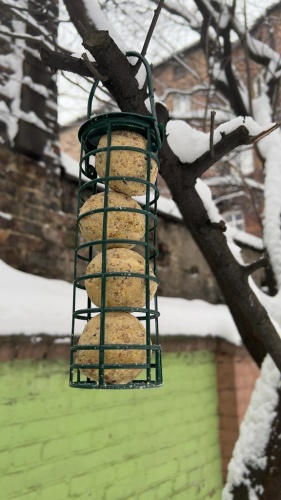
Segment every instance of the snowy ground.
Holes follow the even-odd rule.
[[[51,335],[69,335],[71,330],[72,300],[72,284],[59,280],[51,280],[26,273],[16,270],[0,260],[1,289],[0,294],[0,335],[13,334],[21,334],[32,335],[45,333]],[[179,334],[202,337],[206,336],[221,337],[237,345],[240,344],[240,337],[227,307],[223,305],[212,305],[200,300],[188,300],[177,298],[159,297],[158,307],[160,314],[159,326],[161,335],[174,335]],[[76,309],[85,308],[85,294],[84,290],[78,290]]]

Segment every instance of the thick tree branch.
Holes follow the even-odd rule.
[[[221,49],[222,53],[219,54],[221,71],[225,74],[225,81],[220,80],[214,78],[213,83],[216,87],[228,100],[232,108],[237,115],[246,116],[247,112],[239,90],[238,82],[235,76],[232,66],[232,61],[231,57],[232,51],[232,45],[230,39],[230,24],[229,24],[221,30],[218,20],[218,15],[220,16],[222,12],[215,12],[212,8],[211,10],[206,5],[204,1],[198,0],[197,4],[203,15],[202,29],[201,34],[201,46],[207,61],[208,61],[211,54],[217,59],[216,51],[218,50],[215,41],[208,36],[210,26],[216,30],[217,38],[216,40],[219,45],[220,35],[223,40],[223,45]]]
[[[75,57],[60,53],[41,47],[40,53],[42,62],[47,66],[53,71],[57,71],[59,70],[71,72],[81,76],[93,77],[92,73],[88,68],[84,61]]]
[[[87,53],[83,53],[82,56],[83,59],[87,67],[91,72],[95,79],[97,79],[101,81],[101,82],[105,82],[108,81],[108,77],[100,74],[94,65],[89,59],[87,55]]]
[[[221,140],[210,148],[210,150],[206,152],[192,163],[181,164],[184,165],[193,172],[193,179],[195,184],[197,178],[201,177],[203,173],[209,169],[213,164],[235,149],[237,147],[241,145],[249,145],[257,142],[278,128],[281,124],[277,123],[268,129],[255,136],[251,136],[247,128],[243,124],[229,134],[225,135],[222,134]]]
[[[149,44],[154,30],[156,25],[162,8],[164,3],[164,0],[158,0],[158,5],[154,12],[154,15],[149,29],[147,33],[146,37],[141,53],[144,57],[146,55]]]
[[[263,466],[253,466],[248,457],[246,462],[243,465],[246,470],[244,480],[237,484],[232,484],[231,491],[230,489],[231,498],[239,500],[249,500],[249,487],[246,485],[253,485],[252,492],[255,485],[265,485],[260,496],[255,498],[262,500],[280,500],[281,484],[281,476],[280,472],[281,468],[281,457],[277,450],[280,449],[281,441],[281,391],[279,388],[278,393],[278,403],[274,413],[274,419],[272,423],[272,427],[264,455],[267,458]]]
[[[108,76],[110,83],[110,90],[114,89],[114,95],[119,106],[122,111],[138,112],[144,115],[148,115],[149,113],[144,103],[146,96],[146,89],[139,89],[138,83],[134,76],[134,68],[129,62],[126,56],[120,51],[118,47],[109,35],[108,31],[102,31],[92,30],[83,38],[83,45],[93,56],[96,62],[99,73]]]
[[[230,27],[227,27],[223,33],[223,39],[224,41],[223,46],[223,50],[222,69],[224,70],[228,85],[228,98],[231,106],[234,111],[237,115],[245,116],[249,114],[246,108],[240,93],[239,88],[239,83],[234,73],[232,65],[232,46],[230,38]]]
[[[244,266],[244,271],[247,276],[249,276],[259,269],[263,268],[269,265],[269,260],[266,256],[261,257],[261,258],[246,266]]]
[[[79,35],[83,38],[85,34],[85,30],[90,31],[93,27],[93,30],[97,28],[88,14],[87,9],[85,9],[83,2],[80,0],[63,0],[64,5],[67,9],[69,16]]]

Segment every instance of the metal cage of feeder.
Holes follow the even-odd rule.
[[[157,124],[150,68],[144,57],[137,53],[131,52],[126,56],[134,56],[141,59],[146,71],[148,92],[151,110],[151,116],[122,112],[107,113],[91,117],[92,102],[99,82],[95,81],[89,96],[87,121],[81,126],[78,135],[81,145],[79,176],[77,216],[75,239],[73,305],[70,362],[70,386],[78,388],[105,389],[152,388],[162,385],[161,347],[159,343],[157,292],[150,301],[150,282],[157,281],[156,260],[158,252],[156,245],[157,203],[159,193],[156,183],[151,182],[151,169],[153,160],[159,166],[157,152],[161,146],[163,137],[162,128]],[[110,307],[106,305],[108,277],[133,277],[144,281],[145,293],[145,305],[141,307]],[[129,342],[111,343],[107,342],[107,319],[111,313],[125,313],[134,316],[145,328],[145,343],[133,344]],[[143,255],[145,265],[143,273],[125,272],[107,272],[108,247],[109,243],[117,247],[125,243],[131,246],[138,246]],[[107,231],[109,213],[123,212],[144,215],[145,227],[144,236],[141,240],[110,238]],[[111,155],[118,150],[141,153],[146,160],[146,178],[117,176],[111,174]],[[144,186],[145,193],[138,201],[140,208],[109,206],[108,201],[111,181],[134,182]],[[102,213],[102,237],[81,243],[79,226],[83,218]],[[135,132],[146,139],[146,149],[130,146],[112,146],[112,134],[117,131]],[[97,314],[99,319],[99,340],[97,344],[77,342],[77,336],[81,335],[84,326]],[[99,307],[92,303],[86,292],[85,283],[87,279],[99,279],[101,286],[101,302]],[[81,214],[80,210],[86,199],[100,192],[104,193],[104,203],[102,208],[92,209]],[[109,381],[107,375],[112,370],[121,371],[130,370],[141,373],[128,382]],[[116,353],[115,358],[131,350],[142,355],[142,362],[108,362],[109,353]],[[98,248],[101,253],[102,264],[101,273],[86,274],[86,267],[92,260]],[[106,159],[105,176],[98,178],[94,164],[98,153],[103,153]],[[107,134],[107,143],[105,147],[99,147],[99,139]],[[85,307],[80,308],[81,290],[85,290]],[[86,355],[86,361],[81,359],[81,353]],[[152,267],[154,276],[149,272]],[[96,375],[89,377],[89,373]]]

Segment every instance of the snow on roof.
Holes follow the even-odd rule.
[[[73,291],[72,284],[60,280],[48,279],[23,272],[15,269],[0,260],[1,287],[0,316],[1,314],[0,335],[23,334],[27,335],[46,334],[57,336],[65,336],[70,335],[72,314],[72,297]],[[220,337],[238,346],[241,342],[235,325],[227,307],[223,305],[212,305],[200,300],[189,300],[177,298],[158,297],[160,315],[159,326],[161,335],[183,335],[205,337],[205,336]],[[77,309],[85,307],[86,292],[77,289],[76,305]],[[78,326],[76,333],[80,334],[84,326],[84,322],[77,321]]]
[[[79,178],[79,162],[75,160],[70,156],[62,151],[60,153],[61,164],[67,174],[68,175],[77,179]],[[82,175],[83,180],[87,181],[88,179],[84,176]]]
[[[242,245],[250,247],[256,250],[262,251],[264,250],[264,246],[263,241],[262,239],[256,236],[241,230],[229,225],[227,228],[227,233],[231,236],[233,240]]]
[[[209,186],[226,186],[233,185],[238,186],[243,184],[244,182],[251,187],[259,190],[264,191],[264,184],[260,183],[253,179],[248,177],[246,177],[242,180],[243,179],[239,176],[234,174],[235,175],[227,175],[219,176],[221,175],[211,177],[203,180]]]

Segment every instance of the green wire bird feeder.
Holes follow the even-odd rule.
[[[87,121],[81,126],[78,135],[81,145],[74,265],[73,310],[70,363],[70,387],[98,389],[124,389],[157,387],[162,385],[161,347],[159,343],[158,320],[156,259],[158,252],[156,245],[157,203],[159,196],[156,180],[159,163],[157,153],[162,144],[163,132],[157,121],[150,68],[144,57],[137,53],[131,52],[126,55],[140,58],[146,70],[151,116],[119,112],[91,116],[92,102],[99,82],[95,81],[89,96]],[[85,304],[81,308],[81,296],[85,296]]]

